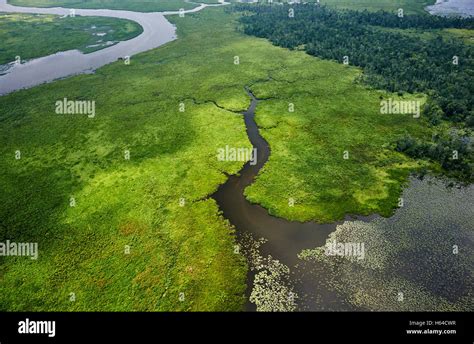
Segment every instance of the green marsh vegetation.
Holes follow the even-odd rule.
[[[250,101],[243,87],[248,86],[260,99],[256,120],[272,150],[270,159],[254,184],[247,189],[247,198],[266,206],[272,214],[300,220],[334,221],[349,213],[391,213],[410,171],[424,165],[394,150],[390,143],[408,133],[418,138],[431,137],[431,129],[411,115],[380,116],[380,98],[399,97],[385,91],[370,90],[356,81],[361,75],[360,69],[274,46],[266,40],[245,35],[236,30],[238,15],[219,8],[210,8],[195,14],[169,17],[177,26],[179,39],[159,48],[133,57],[130,65],[117,62],[101,68],[91,75],[82,75],[0,97],[1,178],[0,212],[1,240],[39,242],[39,261],[10,257],[1,258],[0,310],[238,310],[244,303],[246,268],[243,258],[234,252],[235,241],[230,224],[219,214],[217,204],[209,197],[230,174],[237,173],[243,162],[219,162],[216,157],[217,149],[227,146],[250,148],[242,116],[234,112],[246,109]],[[55,114],[54,103],[63,99],[96,101],[96,117]],[[288,207],[288,198],[295,198],[295,207]],[[21,159],[15,159],[15,151],[21,151]],[[130,160],[123,158],[126,151],[130,152]],[[70,301],[70,293],[75,293],[75,302]],[[342,158],[347,149],[350,159]],[[72,197],[76,206],[70,207]]]
[[[44,7],[57,7],[101,9],[105,8],[110,9],[119,9],[145,12],[177,10],[181,8],[190,9],[197,6],[196,4],[182,0],[135,0],[131,1],[127,0],[8,0],[13,5],[21,6]],[[341,0],[321,0],[320,3],[326,5],[336,8],[343,9],[347,9],[376,11],[380,10],[393,11],[403,8],[407,14],[424,13],[424,8],[435,3],[435,0],[365,0],[361,1]],[[195,3],[206,3],[213,4],[218,3],[218,0],[200,0]],[[279,2],[285,3],[288,1],[281,1],[273,0],[274,3]],[[239,2],[235,0],[230,0],[226,2]],[[317,2],[312,0],[308,2]]]
[[[117,42],[130,39],[140,34],[143,30],[141,26],[132,21],[114,18],[96,17],[83,17],[79,16],[62,18],[58,16],[21,14],[0,14],[0,34],[2,41],[0,48],[0,65],[15,61],[17,55],[23,60],[30,59],[49,55],[61,51],[77,49],[87,53],[104,48],[108,42],[118,43]]]
[[[461,38],[465,43],[470,44],[474,44],[474,30],[462,29],[446,29],[447,33],[459,37],[457,38]]]
[[[396,205],[403,184],[409,172],[427,165],[407,158],[394,150],[390,142],[408,132],[417,137],[428,137],[429,129],[411,115],[380,115],[379,102],[394,95],[385,92],[369,90],[354,81],[362,74],[358,69],[327,61],[312,58],[301,52],[294,52],[300,61],[298,71],[293,63],[284,69],[272,72],[269,79],[255,84],[252,88],[258,97],[269,99],[258,104],[256,120],[262,135],[270,144],[271,152],[270,158],[253,184],[246,189],[246,196],[252,201],[264,205],[272,214],[300,221],[314,220],[322,222],[331,222],[343,218],[347,213],[358,214],[370,214],[376,212],[388,216]],[[295,206],[288,205],[291,198]],[[418,101],[423,102],[424,98],[419,96]]]
[[[10,257],[2,258],[0,291],[2,295],[0,308],[6,310],[238,310],[244,302],[246,268],[242,258],[234,252],[234,240],[228,223],[219,215],[215,202],[207,197],[227,178],[223,173],[237,173],[243,162],[217,162],[216,149],[227,144],[237,147],[250,147],[242,118],[234,113],[216,107],[209,99],[233,110],[242,110],[249,104],[243,87],[233,79],[215,72],[218,65],[222,71],[229,66],[219,64],[228,56],[231,67],[233,55],[218,47],[224,45],[226,34],[210,35],[214,24],[224,24],[222,19],[205,20],[188,17],[178,22],[181,39],[161,48],[133,58],[130,65],[119,62],[100,69],[93,75],[83,75],[1,97],[1,165],[2,205],[0,211],[2,239],[39,242],[40,258],[36,261]],[[82,115],[59,115],[54,113],[55,101],[65,98],[95,100],[96,116],[92,119]],[[223,88],[218,97],[210,87]],[[130,161],[123,158],[126,150],[130,150]],[[75,292],[76,302],[71,302],[68,295]],[[186,112],[179,112],[180,103],[184,103]],[[16,150],[21,151],[21,159],[15,160]],[[76,207],[70,207],[71,196],[75,199]],[[215,53],[211,61],[205,50]],[[130,254],[123,253],[126,245],[130,246]]]
[[[425,16],[406,17],[407,21],[398,21],[392,13],[336,12],[326,8],[295,7],[295,18],[288,17],[289,7],[238,6],[252,14],[241,19],[241,30],[251,35],[268,39],[277,45],[341,63],[343,55],[350,55],[351,63],[364,68],[364,74],[352,78],[373,89],[369,93],[379,89],[394,91],[404,99],[425,98],[419,127],[406,125],[402,138],[396,139],[401,122],[389,128],[383,125],[385,115],[370,116],[377,113],[368,107],[375,94],[365,99],[347,85],[345,92],[337,92],[341,82],[323,82],[318,90],[316,79],[301,88],[301,76],[292,80],[283,80],[275,75],[268,76],[268,84],[259,95],[267,99],[259,110],[257,120],[272,149],[272,156],[254,185],[247,189],[248,198],[267,206],[277,214],[296,219],[307,219],[308,214],[318,218],[338,210],[338,206],[360,213],[372,205],[372,213],[384,208],[381,201],[385,195],[399,195],[387,188],[399,186],[392,174],[401,173],[398,182],[404,180],[402,159],[391,168],[387,162],[396,160],[394,150],[415,158],[427,168],[450,175],[467,183],[472,182],[473,155],[472,146],[472,86],[473,50],[466,40],[472,30],[472,20],[447,19]],[[448,188],[439,180],[428,178],[423,181],[413,180],[402,196],[403,203],[394,216],[367,222],[346,220],[329,238],[326,242],[365,243],[365,258],[328,256],[324,247],[303,251],[299,256],[304,262],[298,268],[317,279],[319,288],[315,288],[314,297],[318,300],[320,289],[335,292],[343,308],[378,311],[473,311],[473,288],[472,211],[469,201],[474,198],[472,186],[461,188]],[[357,155],[344,165],[338,159],[344,146]],[[338,95],[342,95],[331,113],[325,101]],[[452,63],[453,54],[457,54],[464,63],[460,68]],[[297,203],[292,209],[285,204],[285,197],[293,197]],[[374,176],[380,176],[379,190],[375,189]],[[275,188],[285,196],[277,203]],[[458,152],[460,159],[452,159],[453,150]],[[292,114],[287,108],[290,102],[295,106]],[[352,181],[363,187],[359,192]],[[278,144],[285,137],[285,144]],[[376,128],[385,130],[385,135]]]
[[[154,12],[178,10],[182,8],[186,10],[199,6],[196,4],[191,2],[187,2],[183,0],[115,0],[9,0],[8,2],[13,5],[32,7],[57,7],[76,8],[99,9],[103,9],[126,10],[142,12]],[[204,3],[218,3],[217,0],[206,0],[197,2]]]
[[[395,13],[401,8],[403,9],[406,14],[426,14],[425,7],[429,5],[433,5],[437,0],[319,0],[320,5],[326,6],[335,9],[367,10],[371,12],[384,11]],[[279,3],[286,4],[290,1],[280,0],[272,0],[272,4]],[[317,2],[317,0],[310,0],[308,1],[299,1],[302,3],[308,3],[312,4]],[[259,0],[259,4],[268,4],[269,0]],[[232,0],[228,1],[237,3],[241,1]]]
[[[339,9],[366,10],[373,12],[383,10],[389,12],[395,12],[401,8],[408,14],[424,14],[427,12],[423,9],[428,5],[432,5],[437,1],[433,0],[320,0],[320,4]]]
[[[434,128],[436,135],[434,142],[421,140],[412,137],[408,134],[396,143],[398,150],[418,159],[425,158],[439,163],[448,174],[466,182],[471,182],[473,178],[474,153],[472,149],[472,128],[474,124],[472,71],[474,67],[474,49],[471,44],[466,44],[464,38],[459,38],[459,31],[452,32],[447,30],[473,31],[474,19],[446,18],[427,15],[408,15],[399,17],[395,14],[381,11],[374,13],[363,11],[335,11],[329,8],[309,5],[273,6],[255,6],[241,5],[236,9],[249,11],[253,14],[242,18],[243,29],[245,33],[268,39],[277,45],[292,49],[301,49],[312,55],[341,62],[346,55],[349,63],[364,68],[364,73],[361,77],[365,84],[377,89],[408,94],[424,93],[430,96],[423,109],[423,115]],[[451,122],[453,125],[442,125],[443,121]],[[294,11],[294,17],[289,16],[289,11]],[[458,153],[454,159],[453,151]]]

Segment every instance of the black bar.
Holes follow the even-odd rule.
[[[183,336],[191,336],[193,342],[215,338],[224,343],[234,342],[239,339],[254,342],[261,336],[262,343],[267,343],[273,337],[283,340],[283,336],[291,338],[291,343],[305,342],[310,343],[340,343],[342,339],[352,343],[367,341],[382,343],[474,343],[474,320],[473,313],[398,313],[394,312],[382,313],[369,312],[355,313],[331,313],[323,313],[0,313],[0,344],[21,343],[65,343],[80,342],[89,343],[101,340],[105,343],[129,342],[134,343],[151,342],[155,343],[181,341]],[[19,334],[19,323],[26,320],[33,321],[55,321],[55,330],[54,337],[50,337],[46,334]],[[455,331],[457,333],[434,333],[408,334],[407,330]]]

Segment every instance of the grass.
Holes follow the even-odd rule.
[[[2,44],[0,50],[0,65],[15,61],[17,55],[23,60],[46,56],[61,51],[76,49],[86,53],[104,48],[107,42],[117,42],[130,39],[140,34],[143,30],[141,26],[132,21],[120,19],[99,17],[83,17],[79,16],[63,18],[57,16],[20,14],[0,14],[0,35],[2,39]],[[105,33],[107,35],[96,35]]]
[[[365,10],[374,11],[383,10],[389,12],[395,12],[401,8],[404,10],[404,14],[424,14],[428,13],[423,9],[427,6],[432,5],[437,1],[433,0],[321,0],[319,3],[342,9]]]
[[[251,87],[259,98],[270,98],[258,105],[256,119],[262,134],[269,143],[272,151],[270,158],[255,183],[245,190],[247,198],[266,207],[274,215],[300,221],[315,220],[322,222],[330,222],[344,218],[345,214],[365,214],[377,213],[387,216],[391,215],[396,204],[404,182],[410,171],[421,166],[395,151],[390,144],[405,132],[418,136],[428,135],[429,131],[423,121],[408,115],[380,115],[380,99],[397,98],[381,91],[368,90],[355,82],[360,73],[358,69],[310,57],[302,52],[292,52],[293,58],[286,63],[286,68],[270,72],[267,81],[260,82]],[[423,96],[405,95],[406,99],[424,101]],[[295,206],[289,206],[289,199],[295,200]],[[289,111],[290,103],[294,108],[294,112]],[[348,159],[344,159],[344,152],[348,152]]]
[[[99,9],[103,9],[126,10],[144,12],[154,12],[178,10],[182,8],[186,9],[191,9],[198,6],[196,4],[179,0],[108,0],[9,0],[8,2],[13,5],[21,6],[40,7],[57,7],[76,8]],[[217,0],[206,0],[197,2],[204,3],[218,3]]]
[[[0,98],[2,127],[1,131],[2,203],[0,213],[3,239],[39,242],[40,258],[37,262],[26,259],[2,258],[0,308],[11,310],[237,310],[243,305],[246,271],[243,261],[234,251],[234,240],[228,223],[219,215],[214,201],[206,197],[227,179],[223,172],[237,173],[243,162],[218,163],[216,157],[217,146],[249,146],[242,118],[211,103],[194,104],[190,97],[203,101],[214,98],[210,83],[212,70],[226,53],[217,49],[209,66],[203,56],[205,49],[226,41],[224,33],[207,43],[207,38],[216,21],[206,23],[197,18],[179,21],[181,39],[162,48],[133,58],[131,64],[115,63],[99,70],[93,75],[84,75],[22,91]],[[221,79],[217,73],[215,81],[227,90],[214,99],[220,104],[235,110],[246,108],[249,101],[242,87],[231,79]],[[58,115],[54,113],[54,102],[65,97],[72,99],[90,99],[96,101],[96,117],[92,119],[79,115]],[[12,152],[18,149],[23,153],[20,160],[13,159]],[[69,207],[70,196],[76,199],[77,207]],[[69,302],[69,292],[76,293],[76,302]],[[128,149],[132,159],[125,161],[123,152]],[[186,104],[186,112],[179,112],[180,101]],[[124,254],[125,245],[131,245],[131,255]],[[180,197],[186,200],[184,208],[179,206]],[[179,301],[180,292],[185,294],[185,301]]]
[[[474,44],[474,30],[464,29],[448,29],[444,30],[446,34],[447,34],[451,36],[451,37],[455,37],[461,39],[467,44]]]
[[[239,310],[244,302],[246,268],[241,256],[234,253],[235,240],[229,223],[219,214],[217,204],[208,197],[226,178],[225,173],[237,173],[243,162],[218,162],[216,155],[218,147],[250,147],[242,117],[232,112],[246,109],[250,101],[243,88],[248,84],[258,97],[276,97],[261,102],[257,110],[257,121],[272,150],[271,157],[264,170],[247,192],[249,198],[264,205],[274,214],[295,219],[335,220],[348,212],[391,212],[409,171],[418,166],[414,161],[394,152],[387,143],[407,131],[414,135],[429,135],[422,122],[407,115],[379,115],[379,98],[388,94],[369,90],[353,82],[361,72],[355,68],[313,58],[303,53],[275,47],[265,40],[246,36],[236,31],[236,18],[219,7],[184,17],[169,17],[177,26],[179,39],[159,48],[133,57],[129,66],[119,61],[99,69],[95,74],[78,76],[0,97],[0,169],[0,184],[3,191],[0,196],[1,241],[7,240],[39,242],[39,261],[10,257],[0,258],[0,310],[114,310],[210,310]],[[55,102],[64,98],[96,101],[96,116],[54,114]],[[296,198],[296,207],[288,207],[288,197]],[[287,113],[288,102],[295,103],[295,112]],[[343,150],[349,150],[350,160],[342,159]],[[76,302],[69,301],[69,293],[76,293]],[[125,150],[130,150],[131,160],[124,159]],[[15,151],[21,151],[21,159],[15,160]],[[70,207],[71,196],[76,200],[76,207]],[[131,247],[130,255],[123,252],[126,245]],[[181,197],[186,201],[184,206],[178,205]],[[235,56],[239,56],[240,64],[234,64]],[[182,102],[186,111],[178,111]]]
[[[144,12],[159,11],[177,10],[181,8],[189,9],[197,6],[194,4],[179,0],[135,0],[133,1],[125,0],[31,0],[9,0],[10,4],[21,6],[46,7],[53,7],[58,6],[72,8],[101,8],[131,10]],[[426,13],[424,9],[426,6],[434,4],[436,0],[321,0],[320,4],[331,6],[338,8],[345,8],[359,10],[365,10],[373,11],[382,10],[395,12],[400,8],[404,9],[405,14]],[[218,0],[204,0],[195,2],[202,3],[218,3]],[[235,0],[229,2],[236,2]]]
[[[454,28],[442,29],[405,29],[391,28],[376,26],[371,26],[383,32],[396,33],[412,37],[415,37],[426,41],[436,39],[436,37],[441,36],[446,39],[460,39],[463,43],[468,44],[474,44],[474,30],[468,29],[458,29]]]

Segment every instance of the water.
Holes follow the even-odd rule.
[[[4,66],[0,71],[0,96],[20,89],[32,87],[47,82],[81,73],[89,73],[100,67],[124,57],[134,55],[160,46],[177,38],[175,26],[168,21],[165,16],[180,13],[175,11],[149,13],[115,10],[101,10],[75,9],[75,15],[86,16],[111,17],[131,20],[136,22],[143,27],[143,33],[136,37],[127,41],[123,41],[110,47],[88,54],[84,54],[77,50],[71,50],[31,60],[18,65],[11,64],[8,69]],[[64,16],[70,14],[70,9],[60,8],[41,8],[19,7],[7,4],[5,0],[0,0],[0,12],[15,13],[50,14]],[[225,3],[215,5],[208,5],[202,4],[193,9],[184,12],[188,13],[197,12],[208,6],[219,6]]]
[[[248,272],[248,297],[255,290],[254,279],[256,274],[268,268],[269,262],[276,260],[288,268],[289,274],[275,283],[284,283],[276,288],[284,287],[298,295],[296,310],[361,310],[344,301],[338,293],[327,285],[328,273],[318,265],[303,264],[297,256],[303,249],[310,249],[324,245],[328,237],[342,222],[327,224],[318,224],[314,222],[300,223],[270,216],[266,210],[260,206],[247,201],[243,193],[245,188],[252,183],[270,155],[269,145],[261,136],[254,120],[255,111],[258,101],[248,89],[252,101],[248,110],[243,113],[249,139],[258,152],[258,160],[256,165],[245,164],[239,175],[232,176],[221,186],[213,196],[225,216],[237,229],[239,243],[244,247],[249,240],[255,242],[262,237],[267,241],[255,248],[258,264],[250,263],[259,267]],[[67,51],[29,61],[23,64],[13,66],[7,70],[0,65],[0,95],[79,73],[90,72],[121,57],[130,56],[159,46],[176,39],[175,27],[166,20],[165,15],[179,13],[177,12],[149,13],[109,10],[76,10],[76,15],[113,17],[132,20],[140,24],[144,30],[142,34],[128,41],[121,42],[111,47],[88,54],[84,54],[76,50]],[[471,1],[455,0],[437,4],[427,9],[434,14],[446,14],[450,11],[460,11],[464,14],[473,14]],[[69,14],[69,9],[57,8],[24,8],[7,5],[5,0],[0,0],[0,12],[11,12],[65,15]],[[358,220],[368,221],[377,220],[377,215],[369,217],[357,217]],[[205,4],[185,12],[196,12],[206,7]],[[255,304],[247,302],[247,310],[256,310]],[[348,217],[344,220],[353,220]]]
[[[240,246],[248,246],[243,250],[251,266],[255,264],[249,256],[249,239],[254,241],[263,238],[267,241],[259,247],[255,247],[259,255],[259,259],[270,256],[288,267],[292,273],[288,278],[288,285],[283,287],[290,289],[295,288],[294,292],[299,295],[310,293],[315,288],[315,283],[320,281],[319,276],[309,274],[305,275],[302,271],[296,273],[297,267],[301,262],[297,256],[303,249],[312,248],[324,245],[329,234],[334,231],[340,222],[328,224],[320,224],[313,222],[304,222],[291,221],[269,215],[266,209],[258,205],[250,203],[244,196],[244,189],[253,182],[255,177],[266,162],[270,154],[269,145],[260,134],[258,127],[254,119],[255,111],[258,101],[248,89],[247,94],[251,97],[251,105],[243,114],[249,139],[258,153],[257,164],[251,165],[249,161],[237,175],[230,176],[226,182],[220,186],[213,196],[224,216],[237,228]],[[336,295],[327,289],[324,293],[324,300],[312,298],[306,302],[302,302],[298,309],[317,309],[317,303],[334,303],[338,301]],[[254,287],[253,280],[255,276],[255,271],[249,271],[247,296],[249,297]],[[346,220],[355,219],[367,221],[376,217],[375,216],[365,217],[360,216],[354,217],[347,216]],[[255,304],[247,303],[247,310],[256,310]]]
[[[143,26],[143,33],[137,37],[89,54],[84,54],[77,50],[71,50],[31,60],[19,65],[11,64],[7,66],[0,66],[0,96],[23,88],[27,88],[47,82],[81,73],[89,73],[100,67],[124,57],[134,55],[160,46],[177,38],[176,29],[164,16],[178,14],[178,11],[147,13],[116,10],[104,10],[76,9],[74,14],[84,16],[94,16],[111,17],[132,20]],[[426,7],[430,13],[440,15],[458,14],[463,16],[474,15],[474,0],[438,0],[436,5]],[[19,7],[7,4],[7,0],[0,0],[0,12],[15,13],[48,14],[64,16],[70,14],[70,9],[60,8],[41,8]],[[223,2],[216,5],[197,4],[196,8],[184,12],[186,13],[197,12],[208,6],[220,6],[228,3]]]
[[[431,6],[427,6],[426,9],[430,14],[446,16],[451,15],[466,17],[469,16],[474,16],[474,0],[437,0],[435,4]]]
[[[474,212],[472,206],[474,198],[474,186],[450,187],[451,182],[428,176],[422,179],[411,178],[409,186],[403,192],[404,205],[389,218],[377,218],[370,222],[348,221],[338,226],[335,232],[331,234],[329,242],[351,242],[364,243],[365,247],[363,259],[336,258],[324,254],[324,249],[318,249],[305,252],[306,259],[298,268],[304,267],[307,274],[325,278],[328,285],[327,289],[338,290],[340,299],[348,300],[350,304],[366,310],[377,311],[474,311],[474,301],[472,297],[474,290]],[[312,287],[305,296],[317,295],[323,288]],[[403,292],[404,297],[403,302],[398,301],[398,292]],[[341,308],[330,305],[331,309],[339,310]]]
[[[437,249],[452,236],[460,238],[454,241],[465,247],[472,247],[472,239],[461,239],[465,236],[473,236],[469,230],[474,224],[473,211],[467,206],[459,206],[464,202],[473,202],[474,187],[446,189],[441,181],[427,179],[423,183],[413,177],[409,186],[404,192],[405,205],[391,218],[385,219],[377,215],[345,217],[344,221],[328,224],[320,224],[313,222],[302,223],[272,216],[261,206],[249,202],[244,195],[245,188],[251,184],[267,161],[271,152],[268,144],[260,134],[254,116],[259,100],[247,89],[251,102],[249,108],[243,112],[248,138],[258,153],[257,164],[251,165],[249,161],[237,175],[233,175],[212,195],[223,214],[236,228],[239,244],[250,266],[247,282],[247,310],[310,311],[337,311],[396,310],[399,305],[385,302],[356,305],[349,301],[352,293],[334,287],[334,273],[322,264],[305,262],[297,257],[304,250],[324,246],[330,234],[339,229],[358,223],[363,227],[383,226],[389,229],[381,241],[378,234],[362,239],[372,247],[380,246],[378,255],[384,252],[391,252],[401,243],[403,247],[414,247],[411,251],[398,252],[395,266],[406,266],[402,271],[392,271],[391,276],[410,279],[404,273],[423,265],[425,273],[417,273],[421,280],[416,283],[430,285],[429,272],[435,270],[438,278],[437,285],[444,285],[444,292],[456,297],[461,297],[473,282],[464,272],[454,275],[447,273],[450,265],[446,263],[446,252],[439,253]],[[338,284],[344,286],[352,280],[357,280],[358,276],[349,274]],[[370,271],[365,274],[365,286],[374,284],[373,276]],[[463,256],[457,271],[467,262],[473,259],[472,255]],[[427,263],[415,263],[424,253],[429,251]],[[406,310],[416,311],[421,306],[405,303]],[[422,233],[425,237],[423,250],[417,250]],[[441,303],[440,296],[433,294],[433,299],[425,302]],[[465,289],[459,290],[460,282],[454,283],[455,277],[465,282]],[[429,262],[438,257],[441,264],[431,267]],[[296,295],[295,302],[288,302],[284,295]],[[400,234],[402,238],[394,237],[393,233]],[[253,294],[253,303],[249,300]],[[384,292],[384,285],[379,288]]]

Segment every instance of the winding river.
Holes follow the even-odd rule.
[[[178,11],[155,12],[148,13],[118,10],[75,9],[75,15],[90,16],[111,17],[135,21],[144,28],[142,34],[132,39],[120,42],[110,47],[87,54],[82,53],[78,50],[70,50],[39,58],[30,60],[20,64],[11,63],[0,75],[0,96],[20,89],[32,87],[43,83],[77,74],[91,72],[100,67],[125,57],[134,55],[160,46],[177,38],[176,29],[164,16],[178,14]],[[472,0],[437,0],[436,4],[426,8],[431,14],[442,15],[456,14],[465,16],[474,15],[474,5]],[[23,7],[9,5],[6,0],[0,0],[0,12],[7,13],[18,13],[45,14],[65,16],[70,14],[71,9],[58,7],[52,8],[45,8]],[[184,11],[184,13],[196,12],[210,6],[220,6],[228,4],[222,0],[220,4],[197,4],[193,9]]]
[[[77,74],[91,72],[100,67],[127,56],[132,56],[142,52],[156,48],[177,38],[175,27],[164,16],[180,13],[178,11],[158,12],[149,13],[115,10],[75,9],[75,15],[84,16],[90,16],[109,17],[132,20],[142,26],[143,32],[138,36],[132,39],[120,42],[110,47],[87,54],[82,53],[78,50],[70,50],[31,60],[17,65],[12,63],[10,68],[0,78],[0,95],[5,94],[21,89],[35,86],[47,82]],[[61,8],[42,8],[20,7],[7,4],[7,0],[0,0],[0,12],[13,13],[47,14],[64,16],[69,15],[71,9]],[[199,4],[192,9],[183,12],[190,13],[199,11],[208,6],[220,6],[226,3],[213,5]]]
[[[270,256],[287,266],[292,272],[296,270],[300,262],[297,256],[302,250],[324,245],[330,233],[334,231],[340,222],[328,224],[320,224],[313,222],[298,222],[270,216],[265,208],[249,202],[244,195],[245,188],[251,184],[269,158],[270,152],[269,145],[259,133],[259,129],[254,119],[255,111],[259,101],[252,93],[250,89],[246,88],[247,93],[251,99],[251,103],[247,111],[243,112],[247,134],[251,143],[258,153],[257,163],[253,165],[248,161],[238,174],[230,176],[226,182],[220,186],[212,196],[216,201],[224,216],[237,228],[239,241],[265,239],[265,243],[258,248],[260,257],[266,257]],[[294,288],[294,292],[301,299],[306,295],[310,296],[314,290],[314,276],[307,276],[300,273],[289,276],[289,285],[280,287]],[[317,304],[312,304],[315,300],[309,297],[301,302],[299,309],[318,309]],[[248,277],[248,287],[247,293],[249,297],[252,290],[255,273],[251,270]],[[337,302],[336,295],[327,290],[324,294],[327,299],[322,302],[327,303]],[[346,219],[368,220],[376,216],[364,217],[360,216],[354,217],[347,216]],[[256,310],[255,304],[247,302],[247,310]],[[252,259],[246,251],[247,259]],[[249,262],[250,266],[254,262]]]
[[[259,100],[252,94],[251,89],[245,88],[251,100],[250,106],[243,114],[249,139],[258,152],[258,160],[255,165],[245,164],[239,174],[230,176],[212,196],[216,201],[224,216],[235,226],[240,244],[249,239],[257,241],[262,238],[266,240],[257,249],[259,257],[270,257],[288,267],[289,274],[286,287],[298,296],[297,306],[287,310],[357,310],[352,306],[344,303],[334,291],[320,283],[325,279],[324,272],[320,274],[304,270],[298,257],[300,251],[324,245],[328,237],[343,221],[330,224],[318,224],[314,222],[300,223],[270,216],[267,210],[246,200],[243,190],[251,184],[270,156],[270,147],[260,134],[254,118]],[[143,33],[135,38],[89,54],[84,54],[77,50],[71,50],[28,61],[19,65],[12,65],[4,75],[0,76],[0,94],[4,94],[76,74],[91,72],[100,67],[124,57],[134,55],[160,46],[177,38],[176,28],[164,17],[169,14],[178,14],[178,12],[143,13],[115,10],[95,10],[75,9],[75,15],[113,17],[135,21],[143,27]],[[66,15],[70,14],[70,9],[60,8],[27,8],[8,5],[5,0],[0,0],[0,12]],[[248,295],[250,299],[254,285],[255,269],[251,269],[248,276]],[[359,220],[371,221],[379,217],[375,215],[368,217],[355,217]],[[212,5],[201,5],[184,13],[195,12]],[[246,310],[256,310],[256,305],[248,301]],[[348,216],[345,220],[354,220]],[[227,3],[222,3],[214,6],[220,6]]]

